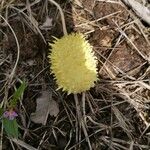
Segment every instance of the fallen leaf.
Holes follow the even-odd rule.
[[[42,91],[42,95],[38,98],[37,98],[36,102],[37,100],[37,104],[35,113],[32,113],[31,116],[31,120],[36,123],[43,123],[41,124],[46,125],[47,120],[49,113],[52,116],[56,117],[57,116],[59,112],[59,108],[57,102],[52,99],[52,93],[49,91]]]
[[[56,117],[57,116],[59,112],[59,108],[57,102],[53,100],[50,101],[49,113],[50,115]]]
[[[40,27],[41,30],[46,30],[51,29],[52,25],[52,18],[47,17],[46,20]]]

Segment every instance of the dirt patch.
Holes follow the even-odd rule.
[[[103,25],[109,25],[110,27],[114,27],[116,22],[118,25],[122,25],[128,22],[127,21],[129,15],[127,11],[119,4],[115,3],[117,4],[113,3],[107,3],[97,2],[94,7],[93,9],[94,17],[97,19],[105,17],[104,18],[106,17],[101,23],[103,23]],[[108,16],[110,15],[110,17],[107,17]]]

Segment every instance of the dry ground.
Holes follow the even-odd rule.
[[[132,10],[119,0],[108,1],[94,0],[63,0],[65,1],[57,0],[64,12],[66,23],[68,33],[81,31],[87,38],[92,45],[99,62],[98,65],[99,79],[94,88],[84,94],[78,96],[81,116],[84,123],[84,129],[77,117],[77,107],[75,104],[73,95],[68,95],[61,91],[56,91],[57,86],[52,75],[50,75],[48,58],[47,57],[49,50],[47,43],[54,41],[52,36],[59,37],[63,36],[60,13],[56,7],[47,0],[0,0],[0,28],[0,102],[7,101],[14,91],[14,88],[19,86],[21,81],[25,79],[28,85],[26,89],[20,105],[18,105],[17,111],[19,115],[18,119],[20,135],[19,141],[13,141],[7,137],[5,133],[1,134],[2,146],[4,150],[19,149],[59,150],[64,149],[68,150],[77,149],[86,150],[90,149],[97,150],[150,150],[150,54],[150,30],[149,25],[142,21]],[[49,90],[52,94],[52,99],[56,101],[59,107],[59,114],[55,117],[49,116],[45,125],[35,123],[30,119],[31,113],[35,112],[36,106],[36,99],[44,90]]]

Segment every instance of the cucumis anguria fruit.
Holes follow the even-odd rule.
[[[51,51],[48,56],[50,61],[51,65],[50,69],[52,73],[53,74],[59,89],[61,89],[69,94],[71,93],[75,94],[83,92],[90,89],[90,88],[94,86],[96,81],[97,81],[97,60],[92,49],[92,47],[85,38],[83,34],[79,33],[70,33],[72,34],[65,35],[61,38],[59,39],[55,38],[54,42],[50,44],[51,48]]]

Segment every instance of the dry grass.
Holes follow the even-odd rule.
[[[25,78],[28,84],[28,87],[25,92],[22,103],[17,107],[19,114],[18,120],[20,127],[20,131],[21,135],[19,140],[13,139],[9,139],[3,132],[3,127],[1,127],[1,134],[0,149],[48,149],[63,149],[67,150],[80,149],[90,149],[97,150],[101,149],[122,150],[146,150],[150,149],[150,96],[150,36],[148,27],[144,25],[140,19],[119,0],[104,1],[100,0],[85,1],[77,0],[72,2],[68,0],[64,2],[58,1],[60,7],[56,4],[59,10],[53,5],[51,0],[47,0],[43,1],[39,0],[32,1],[10,0],[6,1],[2,0],[0,3],[0,79],[0,91],[1,107],[6,108],[8,100],[18,83]],[[86,35],[91,43],[99,61],[98,68],[100,79],[93,89],[84,93],[77,95],[70,95],[68,96],[60,91],[56,91],[56,86],[49,71],[49,64],[46,56],[48,51],[47,46],[47,42],[52,42],[52,36],[59,37],[67,33],[65,25],[69,33],[73,31],[79,31]],[[61,111],[57,117],[49,117],[45,126],[36,124],[30,121],[30,114],[35,111],[35,101],[39,94],[43,89],[50,89],[53,93],[53,97],[58,103]],[[52,18],[52,25],[49,30],[42,30],[39,28],[45,21],[47,16]],[[99,14],[97,13],[101,8],[102,4],[104,10]],[[65,22],[63,18],[63,11],[65,15]],[[30,41],[33,44],[29,45]],[[119,55],[116,54],[119,50]]]

